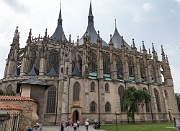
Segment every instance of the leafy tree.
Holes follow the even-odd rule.
[[[176,101],[177,99],[178,110],[180,113],[180,94],[179,93],[175,93]]]
[[[3,90],[0,90],[0,95],[4,95],[4,94]]]
[[[136,88],[134,87],[130,87],[126,90],[124,90],[125,104],[124,102],[125,106],[125,107],[128,112],[128,117],[131,117],[133,120],[133,124],[135,121],[134,115],[138,110],[138,106],[136,105],[141,105],[141,107],[143,107],[145,103],[149,103],[150,101],[150,96],[147,91],[146,91],[142,89],[136,90]]]

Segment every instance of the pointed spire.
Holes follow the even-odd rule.
[[[115,20],[115,29],[117,29],[116,21],[116,17]]]
[[[154,53],[155,52],[154,45],[152,42],[152,53]]]
[[[93,18],[94,18],[93,14],[92,13],[92,6],[90,1],[89,13],[88,20],[88,24],[93,24],[94,22]]]
[[[122,37],[122,43],[121,48],[124,48],[125,46],[123,36]]]
[[[165,56],[164,49],[163,50],[163,45],[161,45],[161,55]]]
[[[61,25],[62,27],[62,21],[61,8],[61,2],[60,5],[60,9],[58,21],[58,25]]]
[[[19,38],[18,26],[17,26],[14,34],[14,38]]]
[[[71,44],[71,33],[69,36],[69,41]]]
[[[79,46],[79,36],[77,36],[77,46]]]
[[[132,40],[132,47],[135,48],[135,46],[134,37]]]
[[[149,54],[151,54],[151,51],[149,47]]]
[[[168,65],[169,63],[168,56],[166,54],[166,61]]]
[[[141,46],[140,47],[140,53],[142,53]]]
[[[28,42],[32,41],[31,40],[32,34],[32,29],[30,29],[29,34],[27,41]]]
[[[45,37],[47,37],[47,29],[46,27],[45,33]]]
[[[110,34],[110,41],[109,45],[113,45],[112,36],[112,34]]]

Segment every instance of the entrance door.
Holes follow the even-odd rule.
[[[79,113],[76,109],[73,113],[73,119],[72,119],[74,123],[76,120],[76,123],[78,119],[79,121]]]

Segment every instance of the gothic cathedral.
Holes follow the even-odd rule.
[[[161,50],[162,60],[158,60],[158,56],[153,44],[152,45],[152,53],[149,48],[147,52],[143,41],[141,50],[139,52],[137,49],[133,38],[131,46],[127,43],[119,33],[117,27],[115,26],[114,34],[110,36],[109,42],[105,42],[101,37],[99,31],[97,32],[94,27],[94,17],[92,11],[92,6],[90,2],[87,28],[84,34],[75,42],[71,40],[71,36],[66,37],[63,30],[61,12],[61,7],[60,10],[56,29],[52,36],[49,36],[46,28],[44,36],[32,37],[32,30],[30,29],[25,48],[20,48],[18,27],[16,28],[11,46],[6,63],[4,74],[4,78],[0,82],[0,89],[6,92],[15,92],[17,96],[22,96],[29,97],[37,102],[37,113],[39,123],[43,123],[45,125],[52,125],[58,121],[79,120],[82,124],[87,118],[91,121],[96,119],[102,123],[114,123],[116,118],[115,113],[118,113],[118,121],[123,122],[128,122],[127,113],[124,107],[124,99],[122,91],[131,86],[135,87],[137,89],[142,89],[148,92],[151,96],[151,102],[142,107],[138,105],[138,115],[134,115],[137,122],[166,121],[172,121],[173,118],[178,116],[178,109],[174,91],[173,79],[171,75],[171,71],[167,56],[164,52],[162,45]],[[21,86],[22,84],[28,86]]]

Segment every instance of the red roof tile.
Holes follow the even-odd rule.
[[[11,105],[0,105],[0,109],[5,110],[14,110],[12,109],[17,110],[22,110],[20,107]]]
[[[8,100],[21,101],[34,101],[34,100],[28,97],[18,96],[0,96],[0,100]]]

